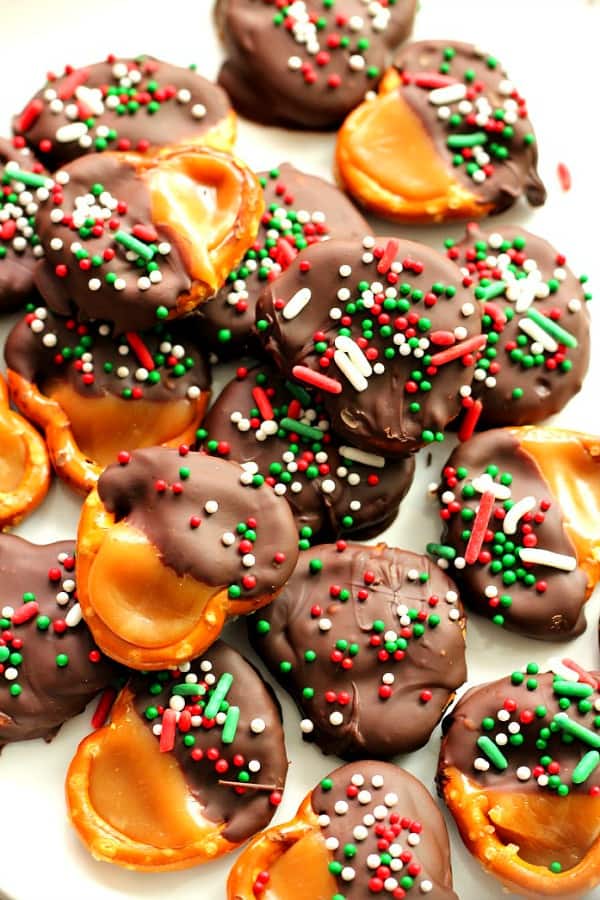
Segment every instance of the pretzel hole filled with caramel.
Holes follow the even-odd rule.
[[[177,235],[177,243],[193,278],[207,284],[216,291],[220,285],[220,276],[211,260],[211,253],[220,247],[234,230],[243,203],[244,175],[228,158],[211,157],[207,154],[181,153],[168,160],[161,160],[161,164],[150,171],[149,176],[153,220],[157,225],[166,226]]]
[[[112,527],[105,535],[91,566],[88,584],[89,598],[95,613],[113,633],[122,640],[143,648],[159,648],[182,641],[196,626],[211,596],[219,591],[206,589],[189,575],[178,576],[173,570],[163,564],[156,549],[142,532],[123,521]]]
[[[207,823],[201,813],[201,807],[188,790],[184,777],[173,755],[159,752],[158,740],[143,724],[129,704],[124,714],[103,733],[101,752],[95,754],[90,763],[88,791],[91,804],[98,815],[114,829],[131,839],[161,849],[178,849],[197,841],[206,830],[215,831],[215,825]]]
[[[548,867],[553,862],[559,862],[564,870],[576,866],[585,856],[600,834],[600,798],[583,795],[573,795],[557,800],[556,796],[522,793],[504,793],[488,791],[487,796],[489,803],[488,815],[495,828],[498,838],[505,844],[518,845],[520,858],[534,865]]]
[[[164,403],[141,399],[132,401],[109,395],[87,399],[65,382],[51,381],[43,386],[43,393],[61,406],[69,420],[75,441],[83,454],[103,467],[114,461],[119,451],[159,445],[174,439],[190,427],[197,415],[197,402],[182,398]]]
[[[336,881],[327,869],[332,858],[326,847],[322,833],[312,830],[289,847],[269,868],[269,879],[266,890],[263,896],[265,900],[328,900],[337,893]]]

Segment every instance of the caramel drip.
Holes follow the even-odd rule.
[[[587,572],[591,589],[600,576],[600,541],[598,527],[600,520],[600,438],[560,429],[530,427],[514,430],[523,450],[533,458],[546,482],[560,505],[565,517],[565,529],[575,547],[579,565]]]
[[[96,814],[114,829],[132,840],[160,849],[179,849],[199,840],[206,833],[214,833],[216,825],[203,818],[200,806],[188,790],[184,776],[173,754],[160,752],[158,739],[143,725],[134,709],[128,704],[123,714],[104,730],[99,751],[92,756],[89,774],[89,797]]]
[[[181,577],[163,564],[157,550],[142,532],[123,521],[115,525],[105,534],[90,569],[88,583],[89,600],[97,616],[119,639],[141,648],[159,648],[183,640],[197,625],[211,596],[219,592],[217,588],[205,588],[189,575]]]
[[[230,159],[182,153],[170,159],[161,159],[161,165],[150,170],[148,180],[151,196],[153,222],[158,226],[167,227],[177,238],[177,245],[193,278],[216,289],[219,287],[211,255],[224,243],[235,227],[243,199],[244,177],[242,172]]]
[[[534,865],[548,867],[551,862],[560,862],[564,869],[570,869],[579,863],[600,835],[600,798],[576,794],[561,798],[539,792],[529,793],[486,791],[489,804],[488,816],[495,827],[498,838],[505,844],[515,844],[522,859]]]
[[[61,406],[69,420],[76,443],[85,456],[103,466],[114,462],[119,451],[159,445],[169,441],[186,430],[194,420],[197,411],[194,402],[183,398],[164,403],[141,399],[137,400],[126,400],[109,394],[101,397],[85,398],[69,385],[59,381],[49,381],[43,388],[43,393]]]
[[[338,891],[336,880],[330,873],[328,867],[332,857],[326,847],[322,833],[318,830],[309,832],[278,857],[269,869],[269,878],[266,891],[263,896],[267,900],[330,900]]]
[[[380,96],[374,101],[363,104],[352,118],[352,140],[348,149],[349,157],[355,165],[384,189],[411,202],[422,203],[446,195],[454,181],[444,162],[438,154],[431,138],[420,119],[397,92]]]

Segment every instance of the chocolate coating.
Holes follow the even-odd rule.
[[[34,293],[33,272],[36,262],[43,254],[33,217],[48,196],[48,191],[43,183],[47,177],[46,170],[27,148],[20,149],[7,139],[0,138],[0,177],[2,188],[0,196],[0,311],[9,311],[18,307]],[[40,182],[40,186],[26,185],[11,174],[11,170],[35,174]]]
[[[590,319],[586,301],[592,296],[584,290],[585,276],[579,280],[566,265],[566,259],[545,240],[519,227],[505,226],[491,232],[484,232],[475,224],[468,226],[465,239],[449,248],[448,255],[476,286],[475,293],[485,304],[484,332],[488,334],[488,346],[480,351],[475,369],[472,396],[482,401],[483,409],[477,424],[478,428],[532,424],[560,411],[581,388],[589,364],[590,346]],[[535,324],[528,314],[528,309],[548,317],[575,339],[577,346],[570,348],[550,335],[540,336],[548,342],[547,349],[523,330],[534,328]]]
[[[577,698],[565,699],[565,678],[562,671],[572,671],[560,665],[560,675],[547,672],[539,674],[537,664],[529,664],[522,671],[501,679],[471,688],[443,721],[443,736],[438,769],[438,784],[442,789],[448,768],[454,768],[482,787],[510,791],[553,795],[556,802],[556,815],[560,816],[561,796],[556,794],[560,784],[567,785],[570,793],[588,793],[591,788],[600,786],[600,769],[596,768],[582,783],[573,780],[573,771],[591,745],[577,738],[571,742],[563,740],[564,730],[556,727],[556,722],[565,717],[600,738],[595,703],[600,697],[598,686],[599,672],[588,673],[595,687],[588,685],[591,710],[584,713]],[[501,752],[508,764],[501,769],[488,759],[476,742],[483,736],[487,736]],[[510,729],[510,722],[519,724],[518,734],[524,739],[519,743],[498,741],[496,736]],[[559,764],[559,780],[554,784],[548,784],[548,765],[540,762],[546,756]],[[539,765],[545,778],[540,782],[532,771]],[[489,761],[489,767],[474,764],[476,759]],[[523,777],[519,778],[516,771],[522,767],[528,770],[520,773]],[[546,745],[542,748],[535,745],[540,739]],[[539,737],[542,729],[550,730],[545,736]],[[498,718],[498,710],[503,710],[502,717]]]
[[[50,741],[63,723],[81,712],[95,695],[117,677],[120,668],[99,651],[79,614],[74,577],[74,540],[36,546],[14,535],[1,534],[0,539],[0,574],[3,598],[0,607],[0,659],[2,663],[0,682],[0,747],[10,742],[42,737]],[[36,603],[34,615],[21,623],[22,615],[29,603]],[[89,655],[93,650],[97,661],[90,660]]]
[[[410,241],[367,237],[362,241],[329,241],[303,250],[276,282],[266,286],[257,303],[257,330],[279,367],[289,375],[297,364],[337,380],[339,393],[324,393],[324,403],[331,417],[332,429],[348,443],[386,456],[405,455],[434,440],[443,440],[443,428],[460,411],[460,389],[472,381],[471,360],[456,359],[434,370],[429,363],[440,331],[459,342],[481,334],[481,312],[468,289],[461,286],[457,267],[428,247]],[[335,353],[348,337],[365,350],[360,366],[371,374],[364,378],[354,363],[352,381],[339,367]],[[294,318],[287,318],[286,306],[303,288],[310,290],[310,300]]]
[[[257,469],[290,504],[299,529],[310,527],[312,539],[334,539],[342,535],[374,535],[383,531],[396,515],[399,504],[409,489],[414,472],[413,456],[393,461],[373,456],[373,464],[365,464],[345,457],[338,439],[330,433],[328,417],[318,397],[308,397],[303,406],[294,396],[285,379],[270,367],[264,366],[249,371],[246,377],[237,377],[227,384],[208,414],[200,431],[203,448],[214,455],[236,460],[240,463],[254,463]],[[259,412],[254,391],[267,405],[266,418]],[[309,428],[305,436],[297,434],[292,427],[294,421]]]
[[[156,724],[156,707],[169,708],[174,686],[195,680],[199,685],[199,696],[185,696],[185,707],[174,706],[180,713],[197,705],[204,709],[221,677],[226,673],[234,677],[222,710],[236,706],[239,710],[239,719],[233,741],[225,743],[222,738],[224,722],[214,716],[208,724],[192,725],[188,733],[196,739],[193,748],[184,744],[184,733],[178,730],[172,750],[190,791],[202,807],[203,816],[216,823],[227,823],[222,836],[233,843],[243,842],[268,824],[274,814],[286,777],[288,764],[284,741],[280,707],[273,692],[253,666],[231,647],[219,640],[202,656],[192,661],[184,674],[177,670],[135,676],[128,685],[135,693],[134,706],[143,723],[151,730]],[[215,768],[215,761],[206,756],[207,751],[214,747],[228,764],[227,772],[221,775]],[[231,781],[266,785],[267,789],[250,788],[240,794],[234,787],[219,784],[220,779]],[[250,761],[259,762],[260,768],[247,768]],[[203,751],[203,758],[197,759],[192,754],[199,755],[197,751]],[[242,765],[234,758],[240,755],[244,761]],[[192,711],[191,716],[203,714]]]
[[[265,201],[265,211],[256,241],[238,268],[229,275],[228,283],[217,294],[194,313],[201,325],[202,345],[214,351],[222,360],[247,353],[257,355],[263,351],[254,331],[256,301],[266,281],[270,281],[286,267],[299,250],[314,243],[331,238],[358,238],[369,232],[369,225],[344,194],[333,185],[320,178],[302,172],[285,162],[276,168],[259,174]]]
[[[119,338],[112,336],[110,326],[104,323],[93,322],[78,326],[75,321],[58,316],[41,305],[18,321],[8,336],[5,347],[5,359],[8,367],[43,390],[47,386],[62,380],[84,398],[97,398],[109,395],[131,398],[133,403],[137,397],[162,403],[195,396],[197,391],[209,391],[211,381],[209,366],[196,341],[190,341],[190,322],[159,323],[150,331],[135,336],[135,341],[141,341],[153,361],[152,375],[141,375],[147,361],[140,358],[125,336]],[[82,369],[82,354],[93,367],[91,380],[89,372]]]
[[[191,278],[170,227],[164,224],[153,225],[149,185],[135,169],[131,158],[114,153],[82,157],[57,174],[53,192],[61,203],[43,208],[38,215],[38,230],[46,255],[46,262],[36,270],[36,285],[48,305],[60,315],[71,315],[75,306],[81,319],[99,319],[113,322],[116,332],[150,328],[157,322],[157,308],[174,309],[179,295],[191,289]],[[115,242],[113,229],[105,224],[105,212],[118,224],[116,230],[129,233],[140,223],[153,229],[156,235],[157,257],[140,268],[137,264],[139,256],[129,260],[126,248]],[[106,250],[115,255],[102,265],[82,268],[72,244],[79,244],[87,257],[102,259]],[[97,236],[85,223],[88,218],[101,221]],[[157,265],[160,281],[148,268]],[[93,186],[103,187],[103,192],[92,194]],[[140,288],[140,279],[146,279],[147,286]],[[58,210],[62,211],[63,217],[57,222]],[[105,281],[109,272],[113,281]]]
[[[448,570],[460,586],[463,598],[471,608],[507,628],[537,639],[562,641],[582,633],[585,628],[584,604],[586,599],[587,578],[583,570],[564,571],[537,563],[523,566],[519,555],[522,548],[532,546],[576,559],[575,547],[564,529],[562,511],[535,461],[508,430],[497,429],[479,434],[457,447],[447,461],[439,491],[441,503],[446,509],[442,542],[457,553]],[[483,486],[486,490],[491,482],[496,490],[503,488],[503,496],[495,501],[482,552],[474,564],[462,564],[468,544],[468,537],[482,494],[472,486],[486,473],[490,476]],[[504,534],[505,502],[515,504],[527,497],[535,498],[533,508],[519,520],[515,534]]]
[[[336,873],[340,894],[349,900],[362,900],[372,895],[370,883],[377,873],[367,861],[373,856],[383,858],[381,865],[391,869],[389,877],[400,883],[406,872],[403,865],[396,868],[388,859],[399,860],[399,855],[408,853],[411,865],[419,867],[413,877],[414,893],[436,900],[459,900],[452,888],[452,874],[448,833],[440,811],[423,784],[406,771],[392,764],[364,760],[337,768],[319,783],[311,795],[312,810],[319,816],[326,816],[321,827],[325,838],[337,838],[339,847],[331,853],[335,861],[354,870],[354,877],[349,882]],[[394,839],[380,838],[377,832],[378,824],[393,831]],[[356,854],[349,859],[343,851],[350,845],[356,849]],[[366,835],[357,840],[354,832],[357,827],[366,831]],[[393,897],[393,888],[380,894]]]
[[[254,483],[237,464],[194,452],[184,454],[168,448],[151,448],[133,451],[128,465],[109,465],[98,481],[99,495],[106,509],[118,521],[125,519],[133,527],[142,531],[159,552],[163,562],[180,576],[189,574],[201,583],[213,586],[228,585],[230,597],[245,600],[275,593],[290,576],[298,555],[296,526],[288,505],[263,483]],[[239,543],[249,539],[242,536],[248,529],[256,534],[249,553],[240,552]],[[195,527],[189,520],[194,516],[200,517],[201,523]],[[233,541],[222,540],[226,535],[234,537]],[[171,489],[177,483],[182,491]],[[165,482],[164,490],[156,484]]]
[[[302,735],[325,751],[349,759],[365,756],[388,758],[398,753],[412,751],[426,743],[455,691],[466,680],[464,614],[453,583],[424,556],[380,544],[376,546],[324,544],[304,553],[289,581],[276,602],[249,620],[249,635],[258,654],[294,698],[303,715]]]
[[[421,120],[434,141],[439,153],[458,180],[486,205],[491,204],[495,214],[511,206],[523,193],[532,206],[542,205],[546,198],[546,192],[537,172],[537,147],[525,100],[517,90],[496,58],[467,43],[452,41],[421,41],[404,46],[393,64],[402,76],[401,96]],[[466,90],[463,99],[441,105],[430,100],[431,87],[418,86],[417,80],[425,74],[441,74],[464,86]],[[466,136],[468,155],[461,159],[462,149],[451,142]],[[476,152],[469,145],[469,138],[475,142]],[[468,111],[462,106],[466,102],[472,106]],[[485,153],[478,162],[477,153]]]
[[[300,128],[323,129],[335,128],[379,81],[390,50],[401,42],[411,30],[416,4],[413,0],[401,0],[388,6],[363,0],[335,0],[330,5],[314,0],[299,0],[282,9],[274,0],[217,0],[216,18],[228,57],[217,78],[231,98],[234,106],[244,116],[260,122]],[[316,27],[309,17],[319,20],[323,27]]]
[[[147,55],[142,55],[133,59],[110,57],[104,61],[76,69],[67,66],[62,75],[51,77],[13,120],[13,132],[23,137],[38,156],[53,170],[83,155],[106,150],[134,150],[141,152],[168,144],[197,141],[226,118],[230,106],[227,96],[221,88],[198,75],[194,69],[176,66]]]

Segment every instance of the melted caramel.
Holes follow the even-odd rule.
[[[564,870],[572,868],[580,862],[600,835],[600,798],[574,794],[564,798],[538,793],[495,792],[486,791],[490,806],[488,815],[496,830],[497,835],[504,844],[512,843],[517,845],[520,858],[534,865],[548,867],[552,861],[560,862]]]
[[[453,180],[420,119],[397,93],[389,93],[361,106],[354,116],[352,135],[353,139],[348,151],[353,163],[386,190],[409,201],[427,202],[448,193]]]
[[[280,856],[275,861],[269,869],[270,878],[263,896],[266,900],[329,900],[338,892],[336,881],[329,871],[328,866],[333,858],[325,846],[324,839],[320,831],[311,831],[295,843]]]
[[[27,449],[25,441],[21,432],[16,432],[4,412],[0,413],[0,492],[13,492],[21,485],[25,474],[27,463]]]
[[[159,226],[166,226],[177,234],[179,251],[183,254],[192,277],[217,289],[220,285],[211,256],[212,252],[222,244],[234,229],[242,203],[243,191],[243,175],[230,159],[183,153],[173,158],[161,160],[161,165],[149,171],[149,184],[151,195],[153,222]]]
[[[560,505],[565,517],[565,528],[576,549],[579,565],[587,572],[591,589],[600,576],[600,540],[598,526],[600,519],[600,438],[560,429],[533,427],[513,430],[524,451],[532,456]]]
[[[43,387],[43,392],[61,406],[69,420],[75,441],[83,454],[103,467],[114,461],[119,451],[159,445],[168,442],[186,430],[192,423],[197,415],[197,407],[194,402],[184,398],[163,403],[141,399],[133,401],[110,395],[90,399],[83,396],[65,382],[50,382]]]
[[[95,613],[119,639],[141,648],[157,648],[182,641],[199,622],[209,598],[208,592],[190,575],[179,576],[161,562],[158,552],[143,533],[122,521],[106,532],[91,566],[87,583],[88,599]]]
[[[177,849],[189,845],[217,827],[203,818],[200,806],[187,789],[186,781],[172,753],[160,753],[158,740],[140,720],[136,712],[129,705],[122,717],[104,730],[99,751],[93,755],[90,766],[88,790],[91,804],[97,814],[114,829],[130,839],[161,849]]]

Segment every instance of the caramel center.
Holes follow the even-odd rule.
[[[95,613],[114,634],[124,641],[141,648],[158,648],[174,644],[185,638],[197,624],[212,594],[189,575],[180,576],[162,563],[158,551],[142,532],[123,521],[108,530],[91,565],[88,582],[89,601]]]
[[[497,835],[504,844],[513,843],[519,847],[519,857],[534,865],[549,866],[551,862],[560,862],[564,870],[572,868],[582,860],[594,842],[600,835],[600,798],[574,794],[564,798],[536,793],[521,793],[488,791],[487,796],[490,806],[487,814],[495,827]]]
[[[196,411],[193,401],[183,398],[162,403],[145,400],[127,400],[111,395],[90,398],[86,398],[65,382],[57,381],[44,385],[43,392],[60,405],[68,417],[75,440],[84,455],[104,467],[114,461],[119,451],[159,445],[175,438],[190,426],[194,418]]]
[[[176,234],[178,247],[193,278],[215,288],[219,287],[210,254],[225,241],[233,230],[239,214],[243,190],[242,175],[233,164],[223,159],[211,158],[206,155],[180,154],[172,160],[164,160],[149,172],[153,222],[158,226],[166,226]]]
[[[371,102],[366,102],[353,113],[351,120],[352,131],[347,147],[348,156],[354,165],[387,191],[410,201],[428,201],[447,195],[454,181],[421,120],[396,90],[388,94],[380,95]]]
[[[296,842],[277,859],[269,869],[270,878],[264,895],[265,900],[329,900],[338,892],[336,880],[330,873],[328,866],[333,858],[325,846],[324,839],[320,831],[312,831]]]
[[[100,817],[121,833],[134,840],[162,849],[178,849],[197,841],[206,831],[214,832],[216,826],[203,818],[200,806],[188,790],[184,777],[172,753],[160,753],[158,740],[140,720],[134,709],[128,707],[125,715],[106,729],[102,738],[101,749],[92,758],[89,776],[89,794],[91,803]]]
[[[22,482],[25,473],[27,460],[27,450],[25,441],[21,433],[16,433],[3,413],[0,417],[0,492],[8,492],[15,491]]]

